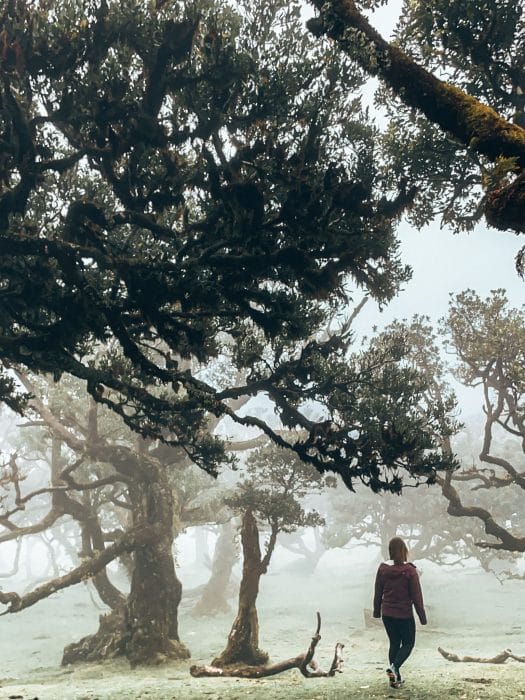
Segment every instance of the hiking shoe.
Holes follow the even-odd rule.
[[[388,677],[390,687],[392,688],[396,688],[398,687],[398,683],[395,672],[392,669],[392,667],[390,667],[386,669],[386,673]]]

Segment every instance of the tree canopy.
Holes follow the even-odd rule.
[[[521,468],[525,431],[523,410],[525,390],[522,342],[525,331],[525,308],[511,309],[504,290],[495,290],[484,300],[471,289],[452,298],[446,322],[458,362],[457,372],[461,381],[467,385],[479,385],[483,388],[485,418],[479,458],[481,464],[466,471],[461,478],[472,486],[473,490],[486,492],[486,500],[479,505],[454,489],[451,478],[445,477],[443,492],[449,501],[448,512],[456,516],[476,518],[483,523],[485,532],[492,537],[488,542],[480,542],[481,546],[513,552],[525,552],[525,538],[520,528],[522,517],[522,491],[525,487],[525,475]],[[498,490],[498,499],[493,498],[494,489]]]
[[[4,5],[0,48],[2,152],[0,210],[0,356],[4,364],[52,373],[57,380],[64,371],[84,379],[93,398],[114,410],[133,430],[183,448],[192,460],[213,474],[224,459],[223,445],[206,430],[209,416],[229,416],[239,424],[258,427],[280,445],[290,447],[321,470],[339,471],[349,486],[355,476],[367,479],[369,471],[340,419],[334,432],[324,419],[321,427],[302,410],[306,401],[320,398],[326,406],[345,381],[354,384],[357,376],[345,374],[345,333],[320,340],[318,332],[347,300],[351,284],[386,303],[409,273],[398,260],[394,223],[415,193],[401,181],[388,196],[375,179],[374,128],[368,124],[353,91],[365,78],[341,52],[303,31],[300,3],[279,1],[233,6],[212,2],[66,2],[57,4],[11,0]],[[302,430],[292,445],[267,423],[233,408],[236,399],[264,395],[274,402],[282,426]],[[425,437],[419,451],[399,442],[386,463],[430,473],[436,465]],[[373,466],[375,488],[389,487],[389,478],[379,478],[383,465],[380,441]],[[16,408],[23,401],[4,372],[2,396]],[[205,368],[219,360],[230,364],[219,384],[210,379]]]

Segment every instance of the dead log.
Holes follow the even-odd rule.
[[[440,647],[438,648],[439,653],[446,659],[453,662],[466,662],[494,664],[504,664],[509,658],[525,664],[525,656],[519,656],[512,653],[510,649],[506,649],[493,657],[489,658],[469,656],[465,656],[461,657],[453,653],[448,652]]]
[[[315,649],[320,640],[321,616],[317,611],[317,629],[306,652],[292,658],[272,664],[258,665],[237,664],[221,667],[209,665],[200,666],[192,665],[190,669],[190,674],[195,677],[215,677],[219,676],[228,677],[257,678],[275,675],[291,669],[296,668],[307,678],[318,677],[331,677],[342,670],[342,651],[345,645],[339,642],[336,644],[333,661],[328,671],[323,671],[314,659]]]

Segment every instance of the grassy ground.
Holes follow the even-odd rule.
[[[123,660],[98,665],[90,664],[60,668],[62,646],[96,629],[98,612],[83,585],[66,591],[20,614],[0,617],[0,700],[16,697],[25,700],[125,700],[248,699],[262,700],[391,698],[441,700],[525,699],[525,664],[509,661],[503,665],[447,662],[437,651],[438,646],[462,655],[491,656],[509,646],[518,654],[525,654],[524,627],[525,599],[519,581],[502,585],[483,572],[443,573],[425,564],[422,582],[429,612],[429,627],[418,629],[416,648],[405,667],[406,688],[391,691],[385,675],[386,638],[381,627],[371,629],[364,626],[363,610],[369,603],[375,564],[354,566],[349,561],[328,560],[315,576],[303,580],[283,572],[264,577],[260,597],[261,645],[276,660],[291,657],[306,649],[315,628],[315,610],[321,611],[323,623],[316,657],[321,666],[329,667],[336,641],[344,642],[344,672],[332,679],[305,679],[295,670],[271,678],[258,680],[224,679],[193,679],[188,672],[190,663],[207,663],[223,648],[232,620],[232,614],[208,620],[194,620],[188,600],[182,605],[179,634],[192,651],[193,659],[161,667],[131,670]]]
[[[0,690],[0,698],[18,697],[27,700],[34,698],[41,700],[154,700],[185,699],[231,700],[245,698],[272,700],[279,698],[293,699],[386,698],[442,700],[446,698],[457,698],[461,700],[492,699],[518,700],[525,697],[525,671],[516,664],[508,663],[504,666],[482,666],[478,664],[452,664],[432,658],[431,648],[427,650],[421,642],[412,660],[412,669],[407,670],[407,686],[398,690],[389,689],[382,664],[376,660],[370,662],[356,663],[349,654],[344,673],[332,679],[305,679],[295,670],[271,678],[256,680],[232,679],[194,679],[189,676],[187,662],[154,669],[131,671],[126,663],[119,661],[100,666],[86,665],[75,669],[35,670],[26,681],[5,679]],[[360,642],[369,649],[379,646],[379,638],[364,634]],[[433,641],[430,635],[427,642]]]

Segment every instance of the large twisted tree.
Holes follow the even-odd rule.
[[[187,456],[178,449],[145,441],[125,427],[116,416],[103,409],[86,394],[79,382],[64,378],[59,385],[32,382],[26,375],[20,378],[35,397],[30,402],[29,421],[11,436],[12,453],[6,464],[0,466],[1,490],[5,500],[0,505],[0,544],[46,533],[54,540],[58,524],[66,525],[73,536],[79,531],[80,543],[71,547],[74,567],[64,574],[57,574],[26,594],[0,591],[0,602],[8,607],[3,612],[16,613],[68,586],[90,579],[110,613],[101,617],[99,631],[64,649],[63,664],[126,655],[132,663],[155,662],[167,658],[185,658],[190,654],[179,641],[178,612],[182,588],[176,573],[172,553],[173,541],[184,525],[210,516],[204,509],[188,505],[202,489],[211,501],[210,477],[188,463]],[[117,557],[123,557],[130,580],[129,589],[115,584],[105,566]],[[40,464],[29,479],[26,464]]]
[[[449,502],[448,511],[451,515],[476,519],[481,523],[488,539],[478,542],[478,546],[508,552],[525,553],[525,535],[523,531],[523,491],[525,487],[525,472],[522,467],[523,455],[525,448],[524,368],[525,308],[510,309],[504,290],[496,290],[483,300],[471,289],[452,298],[446,325],[452,339],[451,347],[458,359],[457,374],[466,386],[480,386],[483,391],[484,426],[480,442],[479,463],[455,477],[470,485],[471,494],[467,495],[456,487],[450,475],[445,475],[441,481],[443,493]]]

